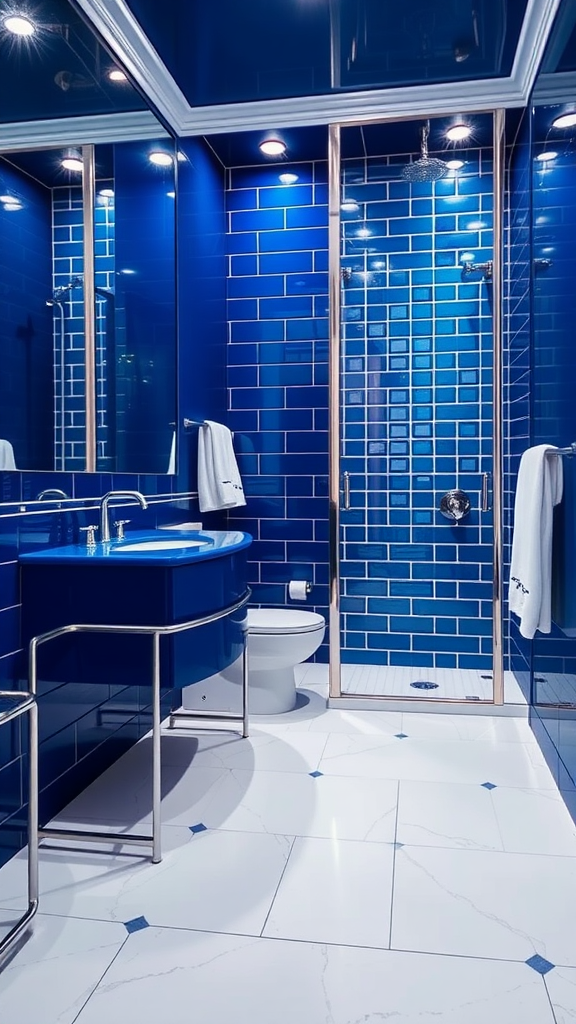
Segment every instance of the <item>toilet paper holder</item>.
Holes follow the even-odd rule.
[[[310,581],[292,580],[288,584],[288,595],[293,600],[305,600],[312,590],[312,584]]]

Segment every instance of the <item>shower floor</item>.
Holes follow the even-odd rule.
[[[406,667],[375,666],[342,664],[342,696],[354,695],[359,696],[387,697],[399,699],[413,698],[431,700],[459,700],[473,703],[492,699],[492,675],[484,670],[444,669],[417,669]],[[328,666],[315,663],[306,663],[297,667],[297,684],[304,686],[328,684]],[[513,673],[505,672],[504,686],[505,690],[505,703],[526,705],[526,701]],[[419,681],[435,683],[433,688],[415,688],[411,684]]]
[[[536,671],[534,679],[535,685],[535,703],[545,705],[576,705],[576,675],[568,673],[564,674],[560,673],[540,672]]]

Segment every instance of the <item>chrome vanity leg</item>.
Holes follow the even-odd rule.
[[[243,718],[243,728],[242,735],[245,739],[249,734],[249,699],[248,680],[249,676],[248,667],[248,628],[244,629],[244,638],[242,658],[242,696]]]
[[[38,864],[38,846],[39,842],[38,829],[38,810],[39,788],[38,765],[38,708],[35,701],[29,712],[29,783],[28,806],[28,882],[29,904],[36,909],[38,905],[39,893]]]
[[[152,730],[153,754],[153,788],[152,797],[153,801],[152,818],[153,846],[152,863],[158,863],[162,860],[161,851],[161,724],[160,701],[160,635],[156,631],[153,635],[153,726]]]

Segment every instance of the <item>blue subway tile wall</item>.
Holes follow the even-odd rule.
[[[280,183],[277,175],[288,168],[236,168],[228,173],[228,303],[229,343],[228,347],[229,425],[235,432],[235,443],[248,506],[231,514],[231,523],[252,533],[255,540],[249,555],[254,603],[287,605],[287,583],[292,579],[306,579],[314,585],[308,607],[326,614],[328,603],[327,477],[328,473],[327,282],[328,211],[325,189],[327,170],[325,161],[293,167],[299,181],[287,186]],[[327,641],[317,657],[327,659]]]
[[[0,438],[12,444],[16,465],[21,469],[32,470],[54,465],[52,391],[44,385],[52,378],[52,314],[46,303],[52,291],[51,267],[52,231],[51,191],[1,158],[0,163],[0,185],[3,197],[13,200],[0,203],[0,228],[2,239],[0,250],[0,272],[2,283],[0,297],[3,330],[0,339]]]
[[[532,370],[531,347],[531,226],[532,206],[530,116],[526,111],[520,122],[513,143],[507,152],[507,178],[504,245],[505,261],[503,375],[503,448],[503,551],[505,667],[512,670],[527,699],[530,687],[531,644],[520,635],[517,621],[511,618],[508,608],[508,590],[514,506],[517,476],[522,452],[531,445],[531,406]]]
[[[470,150],[463,171],[435,184],[411,185],[397,178],[402,158],[343,162],[344,198],[351,201],[342,213],[343,255],[343,468],[352,475],[352,509],[342,514],[342,632],[344,660],[380,663],[489,668],[492,662],[484,644],[491,631],[491,606],[459,591],[464,582],[490,585],[492,554],[491,516],[478,513],[482,473],[491,471],[492,397],[492,331],[489,287],[477,276],[465,277],[461,264],[466,258],[481,261],[491,258],[492,182],[490,155]],[[249,505],[233,522],[248,521],[255,536],[251,574],[256,602],[286,603],[286,580],[303,577],[314,581],[313,601],[320,610],[326,610],[328,573],[327,524],[327,217],[324,162],[306,166],[297,184],[285,187],[274,181],[274,168],[232,170],[228,193],[229,224],[230,424],[235,431]],[[458,485],[470,491],[474,510],[461,526],[451,525],[437,513],[442,492]],[[408,588],[401,597],[391,586],[403,582]],[[282,221],[261,215],[271,211],[282,215]],[[457,598],[456,611],[446,598]]]
[[[372,663],[429,667],[491,668],[491,657],[483,642],[492,635],[492,614],[487,571],[491,572],[492,550],[491,515],[479,513],[482,474],[492,470],[492,330],[489,286],[478,274],[466,275],[461,266],[466,260],[480,262],[492,257],[492,181],[491,154],[469,149],[464,168],[435,183],[411,184],[397,178],[404,157],[344,161],[343,263],[343,470],[351,474],[351,510],[341,512],[343,551],[341,588],[344,638],[343,661],[356,662],[364,650]],[[469,493],[473,510],[458,527],[438,513],[442,492],[459,486]],[[486,592],[472,592],[465,588],[485,580]]]

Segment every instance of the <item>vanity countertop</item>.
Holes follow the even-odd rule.
[[[234,554],[249,547],[253,539],[250,534],[240,531],[184,531],[180,534],[172,529],[169,534],[163,530],[129,532],[122,540],[113,539],[108,542],[96,542],[95,546],[89,548],[85,543],[50,547],[22,554],[19,559],[23,564],[85,565],[89,562],[100,565],[174,566],[199,562]],[[158,549],[142,547],[135,551],[134,545],[174,542],[182,540],[182,546]],[[189,546],[191,541],[200,542],[197,546]]]

